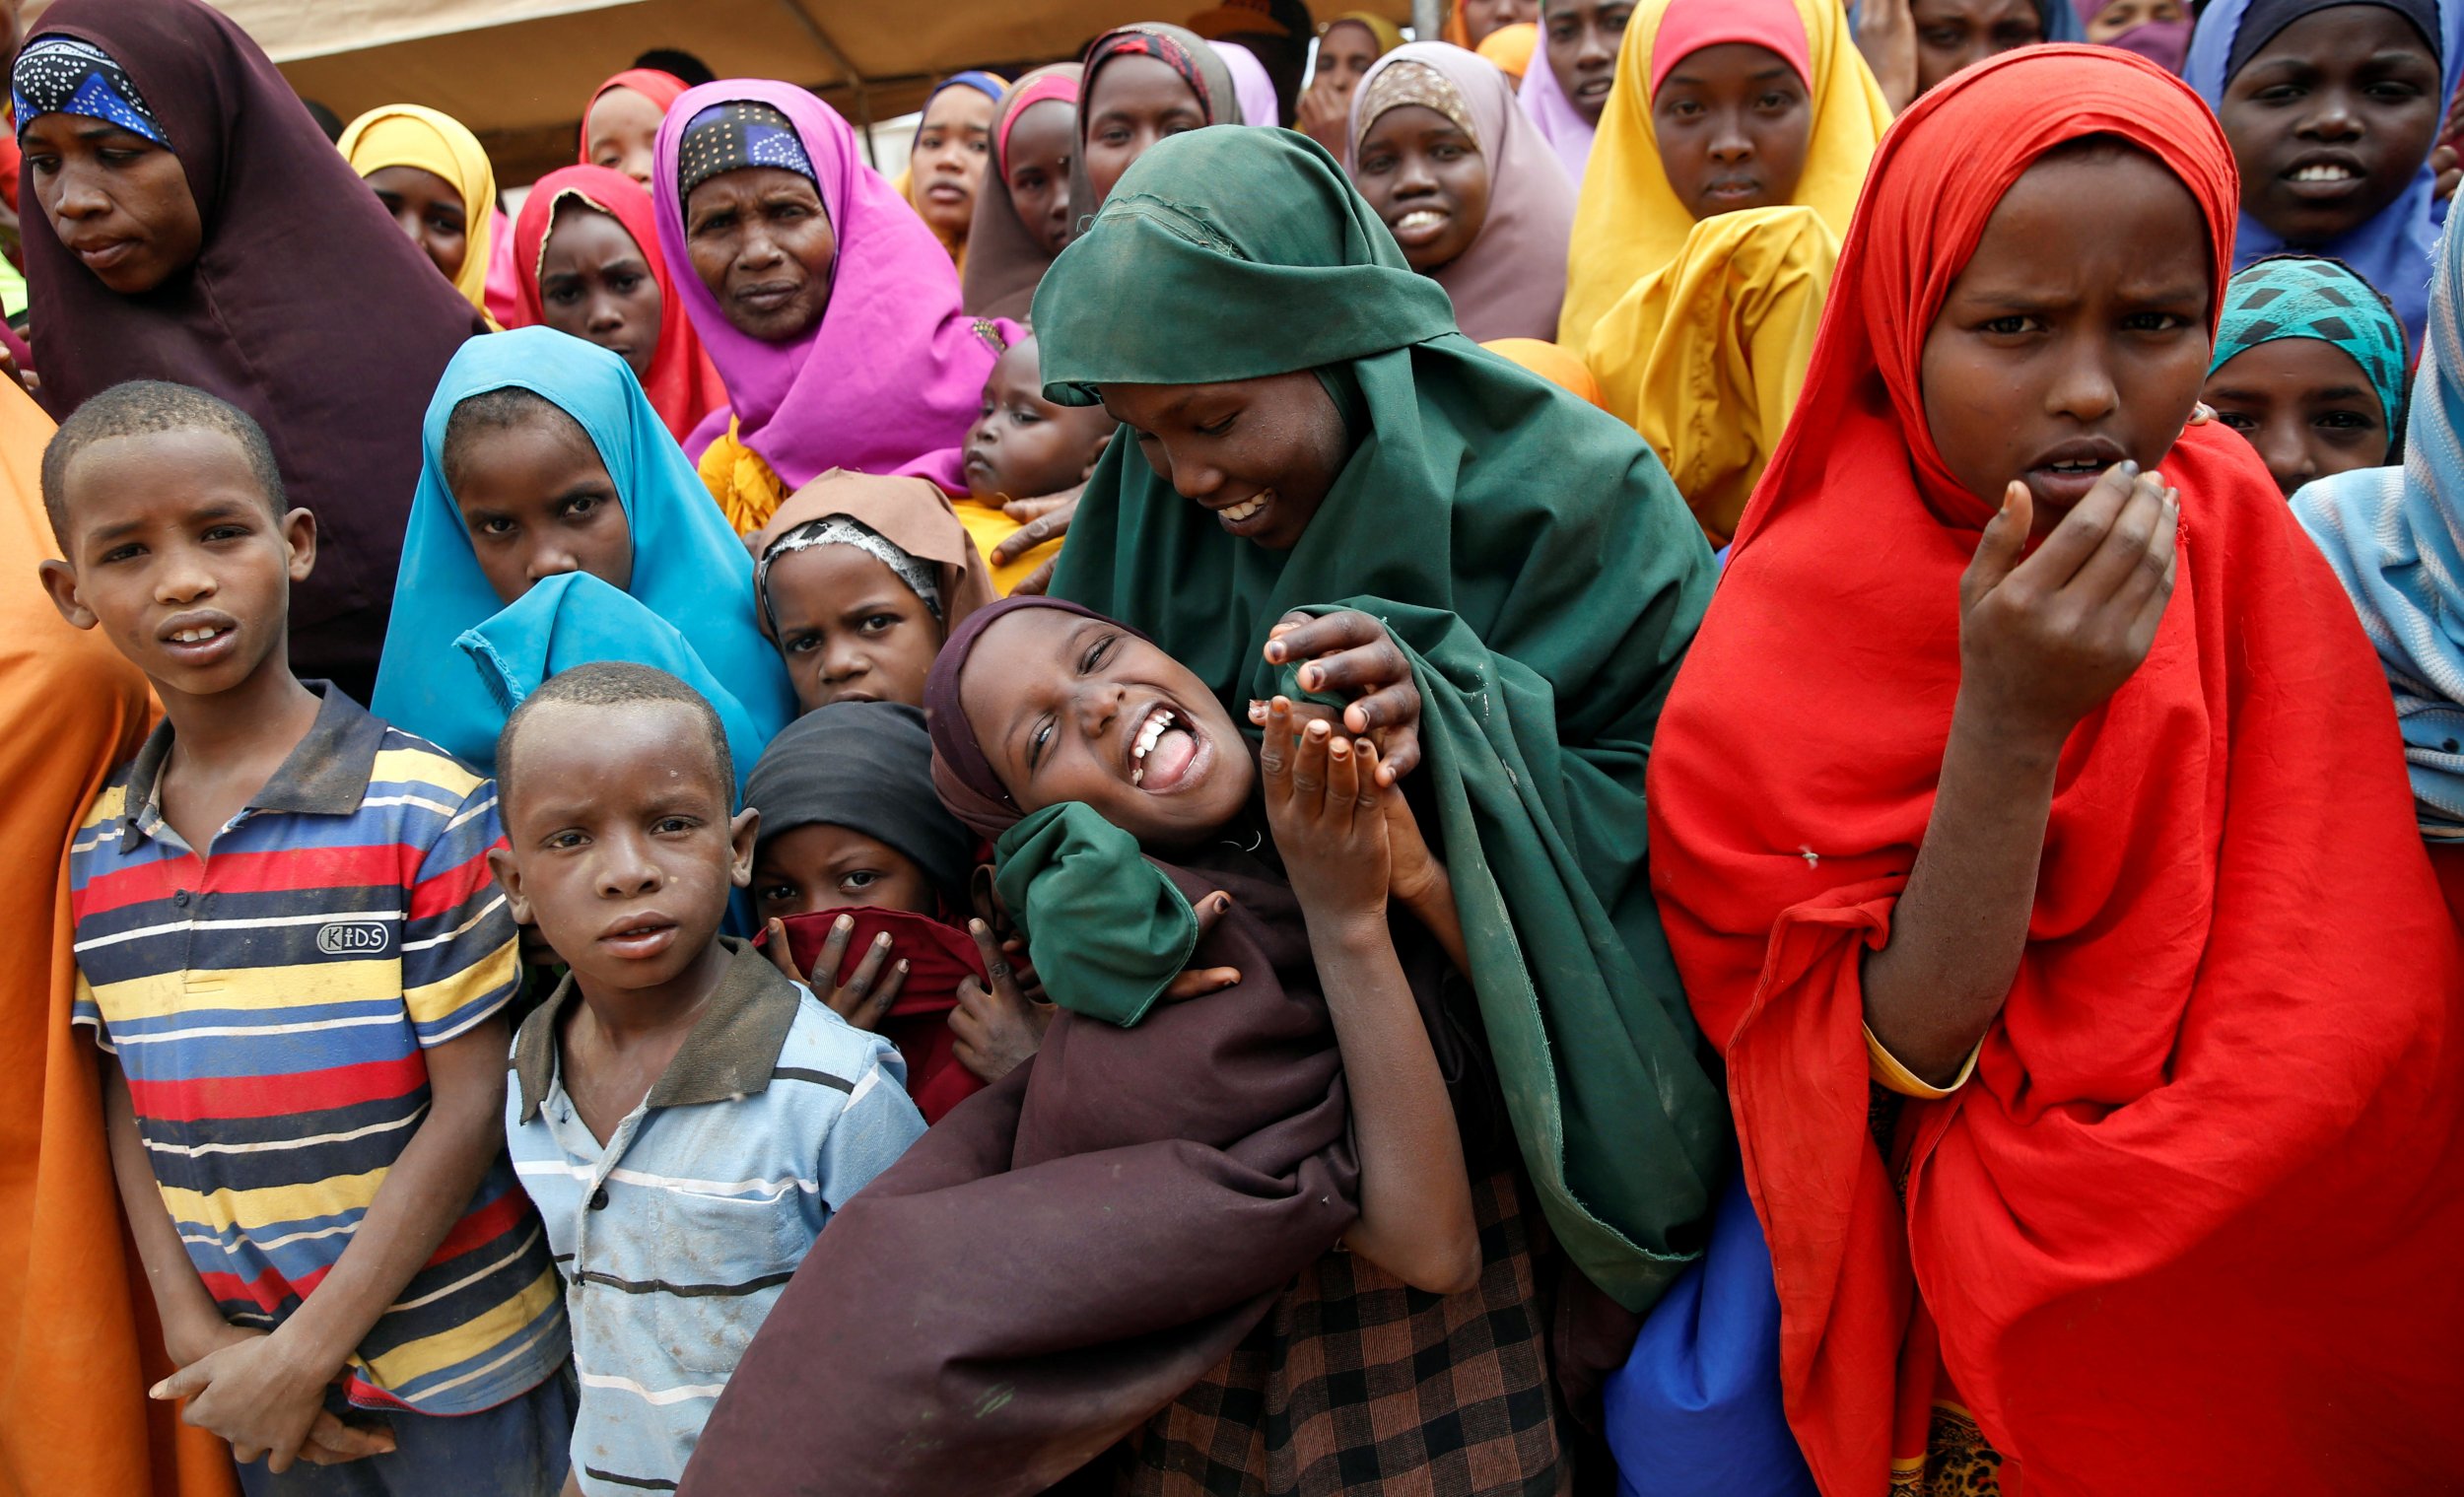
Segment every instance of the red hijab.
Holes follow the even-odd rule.
[[[644,390],[667,429],[681,442],[708,413],[727,406],[727,391],[695,333],[660,250],[651,199],[637,181],[611,169],[585,165],[562,169],[543,177],[526,197],[514,229],[513,249],[518,267],[519,312],[512,325],[538,325],[545,322],[539,276],[541,260],[559,203],[574,199],[614,217],[633,238],[650,268],[661,297],[658,340]]]
[[[2188,430],[2162,463],[2183,508],[2178,582],[2148,660],[2065,746],[2022,967],[1966,1086],[1902,1118],[1904,1199],[1871,1134],[1860,957],[1882,945],[1929,818],[1959,675],[1958,583],[1992,509],[1952,481],[1925,430],[1918,374],[1924,337],[2004,192],[2050,147],[2088,135],[2119,136],[2176,172],[2205,215],[2220,306],[2238,195],[2234,164],[2215,119],[2180,81],[2112,49],[2055,45],[2013,52],[1961,72],[1904,113],[1881,146],[1844,246],[1802,402],[1742,524],[1731,563],[1663,716],[1650,765],[1652,876],[1673,949],[1706,1036],[1726,1054],[1745,1180],[1769,1236],[1783,1317],[1782,1373],[1790,1423],[1829,1497],[1887,1489],[1895,1382],[1934,1371],[1896,1366],[1918,1293],[1941,1335],[1941,1359],[1985,1434],[2036,1491],[2425,1491],[2464,1464],[2464,1300],[2453,1265],[2464,1228],[2462,975],[2416,828],[2393,715],[2350,605],[2244,442],[2220,426]]]
[[[681,79],[660,69],[635,68],[622,71],[610,77],[593,92],[582,117],[577,158],[582,165],[593,165],[589,152],[588,120],[591,111],[602,97],[615,88],[627,88],[646,97],[663,113],[690,87]]]

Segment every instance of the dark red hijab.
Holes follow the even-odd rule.
[[[62,246],[42,211],[23,214],[24,254],[43,406],[57,419],[110,384],[136,378],[168,379],[206,389],[246,411],[268,431],[292,502],[315,511],[320,536],[314,574],[292,592],[293,665],[304,675],[333,676],[365,699],[381,646],[408,510],[421,468],[421,425],[428,400],[453,351],[485,323],[395,226],[260,49],[236,24],[197,0],[60,0],[43,13],[35,33],[85,39],[113,57],[143,96],[176,152],[203,220],[203,244],[193,268],[141,297],[111,292]]]
[[[1654,892],[1703,1034],[1725,1053],[1745,1179],[1769,1238],[1782,1310],[1782,1375],[1789,1420],[1825,1494],[1879,1493],[1890,1486],[1895,1385],[1930,1397],[1934,1367],[1899,1363],[1917,1295],[1939,1330],[1941,1366],[2030,1492],[2425,1491],[2464,1467],[2464,1301],[2453,1259],[2464,1235],[2463,1031],[2456,940],[2423,852],[2391,707],[2350,604],[2244,441],[2221,426],[2189,429],[2162,462],[2182,498],[2178,582],[2148,659],[2064,750],[2023,962],[1966,1085],[1945,1100],[1909,1103],[1898,1181],[1870,1134],[1860,958],[1883,944],[1931,812],[1959,676],[1959,582],[1992,509],[1952,481],[1926,430],[1919,371],[1924,338],[2004,193],[2050,148],[2088,135],[2116,135],[2170,169],[2202,210],[2220,306],[2238,195],[2233,161],[2217,121],[2182,83],[2136,56],[2100,47],[2027,47],[1965,70],[1919,101],[1884,137],[1849,231],[1798,411],[1745,516],[1731,562],[1661,720],[1649,780]]]
[[[645,257],[662,297],[657,341],[649,376],[643,381],[646,395],[667,429],[681,442],[707,414],[727,405],[726,391],[694,331],[660,248],[650,197],[639,183],[615,170],[586,165],[560,169],[537,181],[524,201],[513,235],[519,303],[517,326],[545,323],[538,272],[558,205],[570,198],[608,214],[622,226]]]

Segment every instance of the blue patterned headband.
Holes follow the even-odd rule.
[[[12,101],[20,136],[34,118],[48,113],[70,113],[102,119],[169,149],[171,144],[129,77],[111,57],[90,43],[59,34],[39,35],[19,54],[12,73]]]
[[[772,167],[796,172],[819,185],[816,171],[792,123],[779,109],[759,102],[743,101],[714,104],[698,112],[684,127],[678,149],[679,197],[688,197],[697,186],[717,175],[749,167]]]
[[[2385,419],[2393,423],[2402,412],[2406,358],[2403,331],[2383,297],[2341,261],[2323,257],[2280,255],[2257,260],[2232,277],[2227,287],[2210,373],[2254,346],[2279,339],[2305,338],[2325,342],[2348,353],[2379,395]]]

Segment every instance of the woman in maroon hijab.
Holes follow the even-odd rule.
[[[365,701],[378,659],[408,509],[421,466],[420,424],[430,393],[456,347],[484,324],[388,219],[260,49],[235,24],[196,0],[61,0],[46,11],[11,77],[31,209],[24,214],[24,253],[42,404],[57,419],[108,385],[139,377],[174,380],[214,392],[249,413],[269,432],[291,501],[316,513],[318,565],[292,598],[293,663],[302,675],[330,677]]]

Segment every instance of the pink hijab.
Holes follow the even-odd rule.
[[[1013,324],[981,322],[962,311],[957,272],[947,252],[889,182],[860,161],[853,130],[835,110],[803,89],[777,81],[732,79],[689,89],[668,110],[657,137],[653,182],[659,245],[691,321],[729,391],[739,440],[768,462],[790,491],[837,467],[876,474],[918,473],[948,486],[958,476],[959,448],[980,408],[983,383],[1004,343],[1022,335]],[[683,225],[677,153],[687,123],[711,105],[751,101],[777,108],[792,125],[811,163],[838,244],[828,307],[816,329],[789,345],[769,343],[735,329],[691,265]],[[707,418],[686,445],[697,454],[726,431],[727,411]]]
[[[1517,109],[1516,92],[1508,76],[1487,59],[1446,42],[1411,42],[1379,58],[1353,91],[1346,160],[1356,168],[1359,143],[1381,113],[1403,104],[1419,104],[1447,114],[1472,137],[1489,170],[1488,211],[1477,238],[1458,257],[1430,274],[1450,296],[1461,331],[1477,342],[1516,338],[1554,339],[1564,294],[1576,193],[1563,169],[1529,119]],[[1446,81],[1433,91],[1424,84],[1430,72]],[[1415,86],[1405,68],[1427,69]]]
[[[1220,57],[1233,78],[1235,95],[1245,123],[1254,126],[1273,126],[1279,121],[1279,105],[1273,83],[1265,66],[1249,48],[1237,42],[1217,40],[1208,43]]]
[[[1563,92],[1548,62],[1544,39],[1522,83],[1518,97],[1519,107],[1552,149],[1571,180],[1579,191],[1596,133],[1596,126],[1577,111]]]

